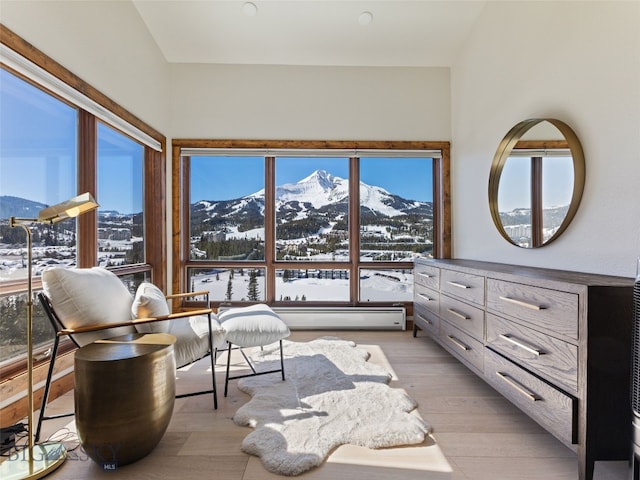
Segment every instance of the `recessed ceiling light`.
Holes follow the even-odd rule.
[[[372,13],[368,11],[363,11],[360,15],[358,19],[358,23],[361,25],[367,25],[373,22],[373,15]]]
[[[254,3],[250,2],[246,2],[243,6],[243,11],[245,15],[250,16],[255,16],[257,13],[257,7]]]

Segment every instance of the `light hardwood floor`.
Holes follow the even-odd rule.
[[[421,332],[414,339],[409,332],[366,332],[358,331],[322,332],[295,331],[290,340],[304,341],[327,335],[352,340],[372,353],[371,361],[386,366],[394,375],[391,386],[404,389],[419,405],[418,412],[434,429],[424,445],[375,451],[352,447],[342,447],[336,450],[322,466],[299,477],[314,480],[441,479],[468,480],[574,480],[578,477],[576,455],[525,415]],[[133,464],[119,468],[116,472],[105,472],[84,454],[75,437],[72,418],[45,421],[43,437],[62,439],[70,451],[66,463],[48,478],[69,480],[82,479],[200,479],[251,480],[281,478],[266,471],[259,460],[240,451],[240,443],[249,430],[235,425],[232,420],[234,412],[250,398],[231,383],[228,398],[222,396],[225,357],[219,357],[216,370],[219,389],[219,408],[214,412],[210,395],[177,399],[171,423],[161,442],[150,455]],[[177,385],[180,391],[186,391],[206,382],[206,359],[187,371],[179,372]],[[601,480],[626,480],[626,462],[609,463],[596,466],[596,479]],[[51,403],[49,413],[68,411],[73,405],[73,392]]]

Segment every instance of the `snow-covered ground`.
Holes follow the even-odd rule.
[[[276,276],[276,300],[309,301],[349,301],[349,280],[344,270],[342,270],[343,278],[338,278],[341,271],[335,270],[335,279],[327,278],[318,278],[317,271],[311,273],[308,278],[291,278],[285,281],[281,274]],[[409,269],[399,270],[362,270],[360,276],[360,301],[369,301],[374,302],[383,301],[404,302],[413,300],[413,274]],[[226,300],[230,271],[222,269],[217,271],[208,270],[206,274],[195,275],[191,278],[193,291],[209,291],[212,302]],[[240,275],[239,270],[235,270],[231,283],[232,301],[248,300],[249,272],[246,268],[244,276]],[[257,277],[257,289],[261,300],[265,299],[265,275]],[[291,272],[298,270],[291,268]]]

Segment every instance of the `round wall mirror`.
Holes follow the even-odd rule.
[[[583,150],[577,137],[571,128],[563,122],[555,119],[530,119],[519,123],[510,130],[499,145],[492,163],[489,181],[489,202],[492,218],[501,235],[512,244],[524,248],[534,248],[546,245],[553,241],[567,228],[578,208],[584,187],[585,175],[585,164]]]

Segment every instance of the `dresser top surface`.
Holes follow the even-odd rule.
[[[587,286],[632,287],[634,282],[634,278],[571,271],[516,265],[465,259],[417,259],[415,263],[459,270],[477,274],[479,270],[485,272],[491,272],[492,276],[513,280],[517,277],[543,281],[554,281]]]

